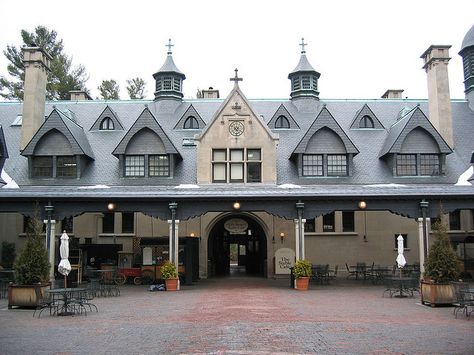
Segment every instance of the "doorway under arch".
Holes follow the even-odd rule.
[[[260,223],[248,215],[238,214],[233,214],[221,219],[214,225],[209,234],[208,243],[208,273],[209,277],[218,276],[236,276],[238,275],[266,277],[267,253],[267,241],[265,233]]]

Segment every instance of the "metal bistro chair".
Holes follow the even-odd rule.
[[[473,309],[469,310],[469,307],[474,308],[474,300],[467,296],[466,292],[469,288],[469,284],[464,282],[452,282],[456,300],[453,304],[455,307],[453,311],[456,319],[458,313],[460,309],[465,315],[469,319]]]
[[[334,270],[329,269],[328,272],[327,281],[328,283],[333,280],[336,280],[338,272],[338,265],[335,265]]]
[[[35,287],[35,292],[38,302],[37,306],[33,314],[33,317],[35,317],[37,311],[39,311],[38,316],[39,319],[41,314],[45,309],[49,310],[50,315],[51,315],[57,312],[59,304],[58,303],[51,295],[47,290],[44,294],[42,294],[41,289],[41,287]]]
[[[355,280],[357,274],[356,270],[351,270],[348,265],[349,264],[345,263],[346,269],[348,273],[348,276],[345,278],[348,279],[351,277],[354,277]]]

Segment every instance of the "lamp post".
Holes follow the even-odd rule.
[[[426,229],[426,215],[427,209],[429,206],[429,202],[428,202],[423,199],[420,203],[419,203],[422,215],[423,236],[423,248],[424,256],[425,260],[427,258],[428,250],[428,245]]]
[[[178,261],[175,254],[176,250],[175,251],[176,237],[176,212],[178,204],[176,202],[173,202],[169,203],[169,208],[171,212],[171,236],[169,252],[170,257],[170,261],[177,266],[178,265]]]
[[[304,207],[304,203],[300,201],[299,201],[295,204],[296,210],[297,208],[298,222],[298,251],[299,259],[304,259],[304,242],[303,231],[302,220]]]

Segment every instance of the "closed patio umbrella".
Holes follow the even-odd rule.
[[[404,240],[402,236],[403,235],[399,235],[397,239],[398,255],[396,261],[398,265],[398,268],[403,268],[406,264],[406,260],[404,256]]]
[[[70,272],[72,268],[70,263],[68,259],[69,255],[69,238],[65,230],[61,236],[60,253],[61,260],[58,266],[58,271],[63,275],[65,279],[64,283],[64,287],[67,288],[67,276]]]

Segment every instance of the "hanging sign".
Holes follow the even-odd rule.
[[[228,219],[224,224],[224,228],[231,234],[245,234],[245,233],[248,228],[248,224],[245,220],[238,218]]]

